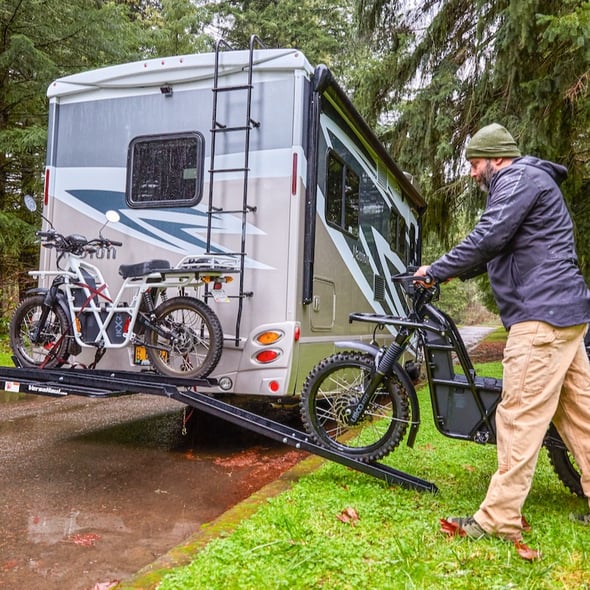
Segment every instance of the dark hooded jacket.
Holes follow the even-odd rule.
[[[476,227],[458,246],[432,264],[430,272],[439,282],[454,277],[468,278],[487,270],[503,324],[508,328],[515,323],[532,320],[542,321],[558,327],[578,325],[590,321],[590,293],[578,266],[574,243],[572,221],[558,185],[567,177],[567,169],[560,165],[529,156],[514,160],[510,165],[497,171],[491,179],[486,208]]]

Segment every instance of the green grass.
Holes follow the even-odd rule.
[[[14,364],[11,357],[11,353],[10,352],[6,352],[0,351],[0,366],[7,366],[11,367],[15,365]]]
[[[518,557],[512,545],[494,538],[476,542],[460,538],[448,538],[439,531],[438,519],[450,515],[469,515],[475,511],[485,494],[489,480],[496,467],[495,447],[452,440],[440,435],[433,426],[427,389],[421,389],[420,394],[423,420],[414,450],[402,445],[384,461],[394,467],[433,482],[440,488],[438,494],[411,491],[387,485],[371,477],[332,463],[326,463],[321,468],[302,478],[288,491],[271,499],[228,536],[215,539],[196,555],[190,565],[170,570],[158,586],[159,590],[200,589],[274,589],[438,589],[590,589],[590,531],[567,520],[569,512],[584,510],[584,502],[565,490],[552,470],[544,450],[541,454],[534,482],[523,512],[534,527],[526,536],[526,543],[544,553],[541,561],[530,563]],[[342,523],[337,517],[350,506],[359,514],[358,522]],[[479,374],[500,376],[500,362],[478,366]]]
[[[504,327],[499,327],[485,336],[485,341],[506,341],[508,333]]]

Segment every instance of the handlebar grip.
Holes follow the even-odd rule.
[[[56,233],[53,231],[36,231],[35,234],[37,237],[44,238],[50,238],[56,236]]]
[[[111,244],[109,245],[117,246],[121,246],[124,244],[121,242],[112,240],[108,242]]]

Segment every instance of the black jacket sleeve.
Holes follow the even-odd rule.
[[[487,262],[508,247],[512,238],[534,204],[538,192],[526,184],[524,170],[521,166],[511,165],[497,172],[492,179],[486,210],[471,233],[454,248],[431,265],[430,273],[440,282],[455,277],[470,278],[484,271]]]

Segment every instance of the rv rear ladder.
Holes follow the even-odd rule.
[[[228,214],[241,214],[241,232],[240,251],[232,254],[240,257],[240,263],[238,305],[235,328],[235,345],[239,347],[240,337],[240,329],[244,297],[252,296],[252,292],[244,292],[244,273],[246,253],[246,240],[247,214],[255,212],[257,208],[248,204],[249,157],[250,145],[250,133],[252,129],[260,127],[260,123],[251,118],[253,64],[255,46],[266,47],[257,36],[253,35],[250,40],[249,51],[249,60],[247,68],[248,78],[246,84],[219,86],[220,53],[224,50],[234,50],[227,42],[221,39],[216,43],[213,88],[213,99],[210,152],[208,220],[206,254],[215,255],[218,251],[212,252],[212,224],[215,217]],[[243,174],[242,197],[242,209],[236,209],[228,210],[214,205],[215,174],[239,173]],[[242,167],[220,168],[215,167],[216,147],[216,138],[219,133],[225,134],[235,132],[244,132],[244,144],[243,149],[244,159]],[[217,120],[219,94],[232,92],[246,92],[245,121],[243,125],[230,126],[223,124]],[[228,255],[227,251],[221,254]]]

